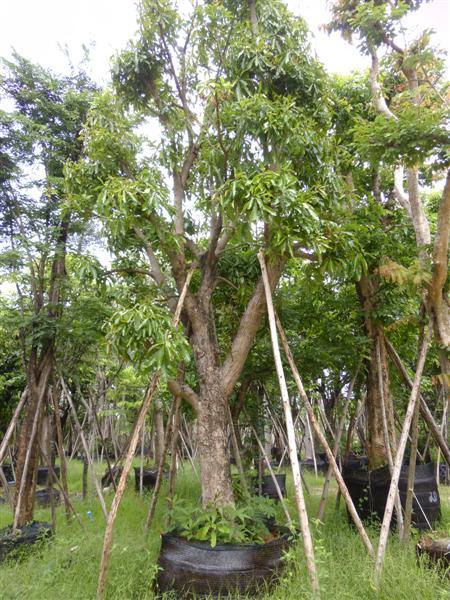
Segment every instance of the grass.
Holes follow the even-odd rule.
[[[423,564],[418,563],[415,554],[417,536],[407,545],[400,544],[395,535],[390,537],[380,590],[376,591],[372,581],[373,566],[364,549],[356,532],[348,526],[345,509],[342,503],[339,512],[334,509],[335,488],[333,488],[323,524],[315,522],[312,517],[317,511],[323,479],[307,473],[306,478],[312,495],[307,500],[319,573],[322,600],[414,600],[450,600],[450,580]],[[83,530],[76,521],[67,524],[62,506],[57,510],[57,532],[53,539],[34,548],[21,560],[8,560],[0,565],[0,599],[5,600],[91,600],[95,599],[99,562],[103,542],[104,520],[93,489],[85,502],[80,497],[82,463],[73,460],[70,465],[70,489],[74,494],[73,501],[83,523]],[[108,577],[107,598],[111,600],[149,600],[155,598],[152,587],[160,541],[160,533],[164,528],[165,501],[160,502],[149,540],[145,540],[143,526],[149,503],[149,497],[140,498],[134,491],[134,482],[130,479],[116,523]],[[311,598],[301,542],[289,551],[284,577],[272,592],[260,595],[262,600],[299,600]],[[199,499],[199,483],[189,467],[185,466],[178,476],[176,494],[180,497]],[[450,528],[450,487],[440,486],[443,518],[440,528],[447,532]],[[11,523],[11,513],[8,505],[0,505],[0,528]],[[36,520],[50,520],[50,509],[37,509],[35,515]],[[292,479],[288,477],[289,507],[295,515]],[[376,545],[377,529],[369,529],[371,540]],[[104,471],[104,465],[98,465],[99,473]],[[111,503],[112,493],[107,499]]]

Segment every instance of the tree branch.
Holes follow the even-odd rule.
[[[165,281],[165,277],[163,273],[158,260],[155,254],[151,245],[146,238],[142,230],[135,226],[134,229],[136,235],[142,242],[150,264],[151,268],[150,275],[155,281],[160,286],[164,285]]]
[[[167,383],[169,391],[176,397],[180,397],[187,401],[192,407],[196,413],[198,413],[200,404],[198,395],[187,384],[181,383],[173,379],[169,379]]]
[[[223,389],[226,396],[230,394],[239,377],[251,348],[258,329],[266,310],[266,304],[264,286],[263,281],[261,277],[242,317],[237,331],[233,340],[230,352],[221,368],[221,377]],[[274,290],[282,274],[285,263],[285,258],[277,258],[272,262],[267,264],[267,268],[270,285],[272,291]]]

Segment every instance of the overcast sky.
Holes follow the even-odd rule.
[[[67,64],[57,45],[67,45],[75,64],[81,56],[81,45],[95,43],[91,53],[92,75],[100,83],[105,83],[108,79],[110,55],[123,48],[136,29],[136,19],[135,0],[0,0],[0,56],[9,57],[12,47],[29,59],[59,71],[64,71]],[[314,36],[314,47],[319,57],[330,71],[345,73],[368,66],[367,59],[360,56],[357,50],[342,40],[339,35],[328,36],[318,29],[328,20],[326,0],[286,0],[289,7],[296,13],[305,17]],[[407,25],[417,32],[426,27],[436,30],[436,42],[448,51],[450,35],[450,0],[434,0],[424,6],[408,20]]]

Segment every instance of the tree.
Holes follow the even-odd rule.
[[[266,250],[271,287],[275,288],[290,258],[298,256],[310,261],[340,244],[345,226],[345,192],[332,166],[335,149],[330,124],[326,77],[321,66],[310,57],[305,23],[289,13],[281,2],[202,2],[184,16],[171,1],[145,0],[139,4],[139,30],[137,38],[117,57],[113,73],[116,94],[107,92],[98,97],[83,133],[88,160],[73,166],[69,175],[81,211],[96,208],[105,221],[111,245],[119,257],[126,257],[145,279],[153,305],[173,307],[191,268],[197,269],[186,298],[183,316],[184,331],[191,347],[197,376],[197,390],[168,376],[169,390],[192,404],[197,416],[203,504],[233,502],[229,465],[227,431],[228,402],[241,373],[265,311],[264,289],[255,257],[259,248]],[[225,308],[220,302],[223,287],[230,284],[220,273],[232,262],[239,277],[237,301]],[[151,144],[144,145],[132,127],[140,122],[154,136]],[[141,342],[141,355],[151,351],[152,345]],[[152,331],[153,342],[162,338]],[[149,261],[145,270],[142,257]],[[227,323],[226,310],[232,315]]]
[[[430,32],[426,31],[406,46],[400,47],[397,37],[401,30],[401,19],[409,12],[418,8],[422,2],[399,2],[341,0],[333,3],[332,11],[333,19],[328,29],[340,31],[346,39],[359,38],[361,51],[371,57],[370,80],[370,91],[373,110],[353,124],[354,145],[358,155],[370,164],[375,175],[372,193],[378,204],[402,209],[410,221],[415,235],[417,264],[408,264],[385,259],[385,264],[373,265],[370,277],[362,280],[359,287],[365,314],[367,332],[373,340],[368,385],[369,428],[373,439],[380,448],[372,456],[372,465],[377,466],[385,461],[387,439],[383,440],[382,423],[383,400],[390,397],[389,373],[384,333],[376,314],[381,312],[378,274],[391,280],[415,280],[422,292],[422,300],[434,326],[437,344],[441,347],[441,368],[447,395],[449,365],[445,350],[449,342],[449,328],[447,283],[448,247],[450,224],[450,173],[447,173],[447,180],[437,213],[425,205],[420,194],[419,183],[429,184],[449,166],[446,150],[449,140],[445,127],[446,103],[442,101],[445,95],[446,84],[443,80],[443,63],[437,52],[430,46]],[[392,445],[395,450],[391,403],[386,401],[388,426]],[[433,248],[430,219],[437,219]],[[379,54],[383,47],[387,51],[381,68]],[[379,224],[385,229],[393,227],[383,217]],[[404,190],[404,172],[406,168],[406,190]]]
[[[19,335],[22,361],[26,375],[26,388],[27,402],[18,442],[16,477],[17,483],[14,526],[21,526],[32,519],[33,511],[36,467],[39,454],[37,434],[44,404],[47,400],[54,366],[57,332],[65,298],[66,258],[69,236],[79,229],[80,223],[67,207],[63,172],[64,162],[79,159],[82,148],[79,136],[94,87],[83,72],[60,78],[16,54],[11,62],[5,61],[1,82],[2,96],[14,106],[9,113],[2,112],[0,125],[4,144],[1,159],[1,177],[0,200],[2,212],[1,234],[4,248],[2,266],[13,279],[16,287],[17,312],[20,316]]]

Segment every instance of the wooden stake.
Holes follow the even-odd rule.
[[[334,458],[336,459],[338,454],[340,443],[345,424],[348,408],[351,401],[354,385],[358,376],[359,370],[359,364],[350,383],[340,420],[338,426],[334,442],[333,453]],[[324,484],[317,518],[322,521],[324,515],[328,494],[329,487],[333,472],[332,466],[329,466],[327,472]]]
[[[391,443],[388,428],[386,409],[386,400],[383,388],[380,342],[378,337],[375,342],[376,346],[377,371],[378,379],[378,384],[381,400],[383,431],[383,435],[386,449],[389,471],[391,478],[393,471],[393,460],[391,448]],[[401,539],[404,533],[402,507],[398,487],[397,489],[395,499],[395,506],[397,518],[397,525],[399,536]]]
[[[145,526],[145,535],[148,536],[153,518],[156,511],[156,507],[162,483],[164,465],[171,438],[173,434],[173,418],[175,410],[176,398],[174,398],[169,414],[167,423],[168,423],[165,436],[164,443],[158,467],[157,475],[150,506],[147,516]]]
[[[35,440],[37,433],[41,412],[45,392],[45,388],[41,390],[41,391],[39,396],[33,421],[32,428],[26,454],[20,482],[15,482],[19,484],[19,493],[18,493],[13,522],[13,532],[17,529],[25,485],[28,473],[29,463]]]
[[[238,445],[236,434],[230,408],[228,404],[227,406],[229,423],[230,427],[231,437],[233,449],[234,459],[235,457],[236,464],[240,477],[241,484],[244,494],[248,495],[249,491],[248,488],[247,481],[243,467]]]
[[[181,398],[177,397],[175,401],[175,408],[173,420],[173,431],[171,445],[171,462],[169,472],[168,490],[167,499],[169,509],[171,509],[173,505],[173,497],[174,493],[177,468],[177,450],[179,434],[180,422]]]
[[[138,414],[128,448],[118,486],[112,504],[105,532],[98,583],[97,594],[97,600],[103,600],[106,582],[110,550],[111,548],[113,530],[116,517],[125,489],[126,483],[138,442],[141,429],[144,424],[146,415],[150,406],[161,376],[160,370],[153,375],[153,377]],[[193,274],[193,269],[187,275],[183,289],[180,295],[172,321],[172,326],[177,327],[179,322],[182,309],[187,292],[189,284]]]
[[[58,454],[60,462],[60,469],[62,488],[64,492],[63,496],[67,523],[70,522],[70,501],[68,501],[69,496],[67,476],[67,467],[66,458],[64,453],[62,429],[58,401],[54,386],[53,385],[52,396],[55,422],[56,436],[56,442]]]
[[[104,517],[107,522],[108,519],[108,513],[100,484],[95,473],[95,469],[90,452],[89,447],[80,424],[78,418],[71,396],[71,394],[66,385],[62,377],[60,379],[61,385],[71,410],[73,421],[77,429],[82,443],[85,454],[85,458],[87,461],[91,472],[91,476],[93,480]]]
[[[450,466],[450,449],[444,438],[429,409],[426,402],[419,393],[420,410],[421,414],[427,425],[436,443],[441,450],[444,458],[448,465]],[[386,345],[389,355],[399,371],[408,387],[411,389],[413,388],[413,383],[400,357],[390,342],[386,339]]]
[[[383,521],[381,527],[380,536],[375,567],[375,580],[377,585],[379,585],[382,570],[392,514],[402,463],[415,406],[420,394],[420,384],[432,330],[430,322],[426,335],[423,340],[420,351],[416,369],[416,372],[406,413],[403,427],[395,462],[385,509]]]
[[[314,551],[303,492],[300,473],[292,415],[288,392],[283,369],[277,334],[270,286],[264,257],[262,251],[260,251],[258,257],[261,267],[266,299],[272,344],[275,363],[285,415],[291,465],[293,476],[298,511],[301,531],[303,539],[307,567],[311,582],[313,592],[318,599],[320,596],[319,585],[314,556]]]
[[[290,365],[298,390],[303,401],[311,422],[321,444],[333,469],[335,477],[350,514],[354,522],[363,543],[372,558],[374,555],[374,551],[370,540],[359,517],[335,459],[326,439],[315,417],[311,404],[303,386],[302,381],[295,363],[285,335],[284,331],[278,318],[276,316],[276,323],[288,361]]]
[[[22,409],[27,400],[28,394],[28,388],[25,388],[22,394],[19,402],[16,408],[0,445],[0,465],[3,464],[4,459],[8,450],[8,445],[15,428]]]
[[[266,453],[262,444],[253,426],[252,425],[252,430],[257,441],[259,447],[263,455],[274,484],[281,504],[285,514],[287,521],[288,527],[293,530],[293,523],[289,512],[283,497],[282,493],[275,475],[272,469],[269,458]]]

